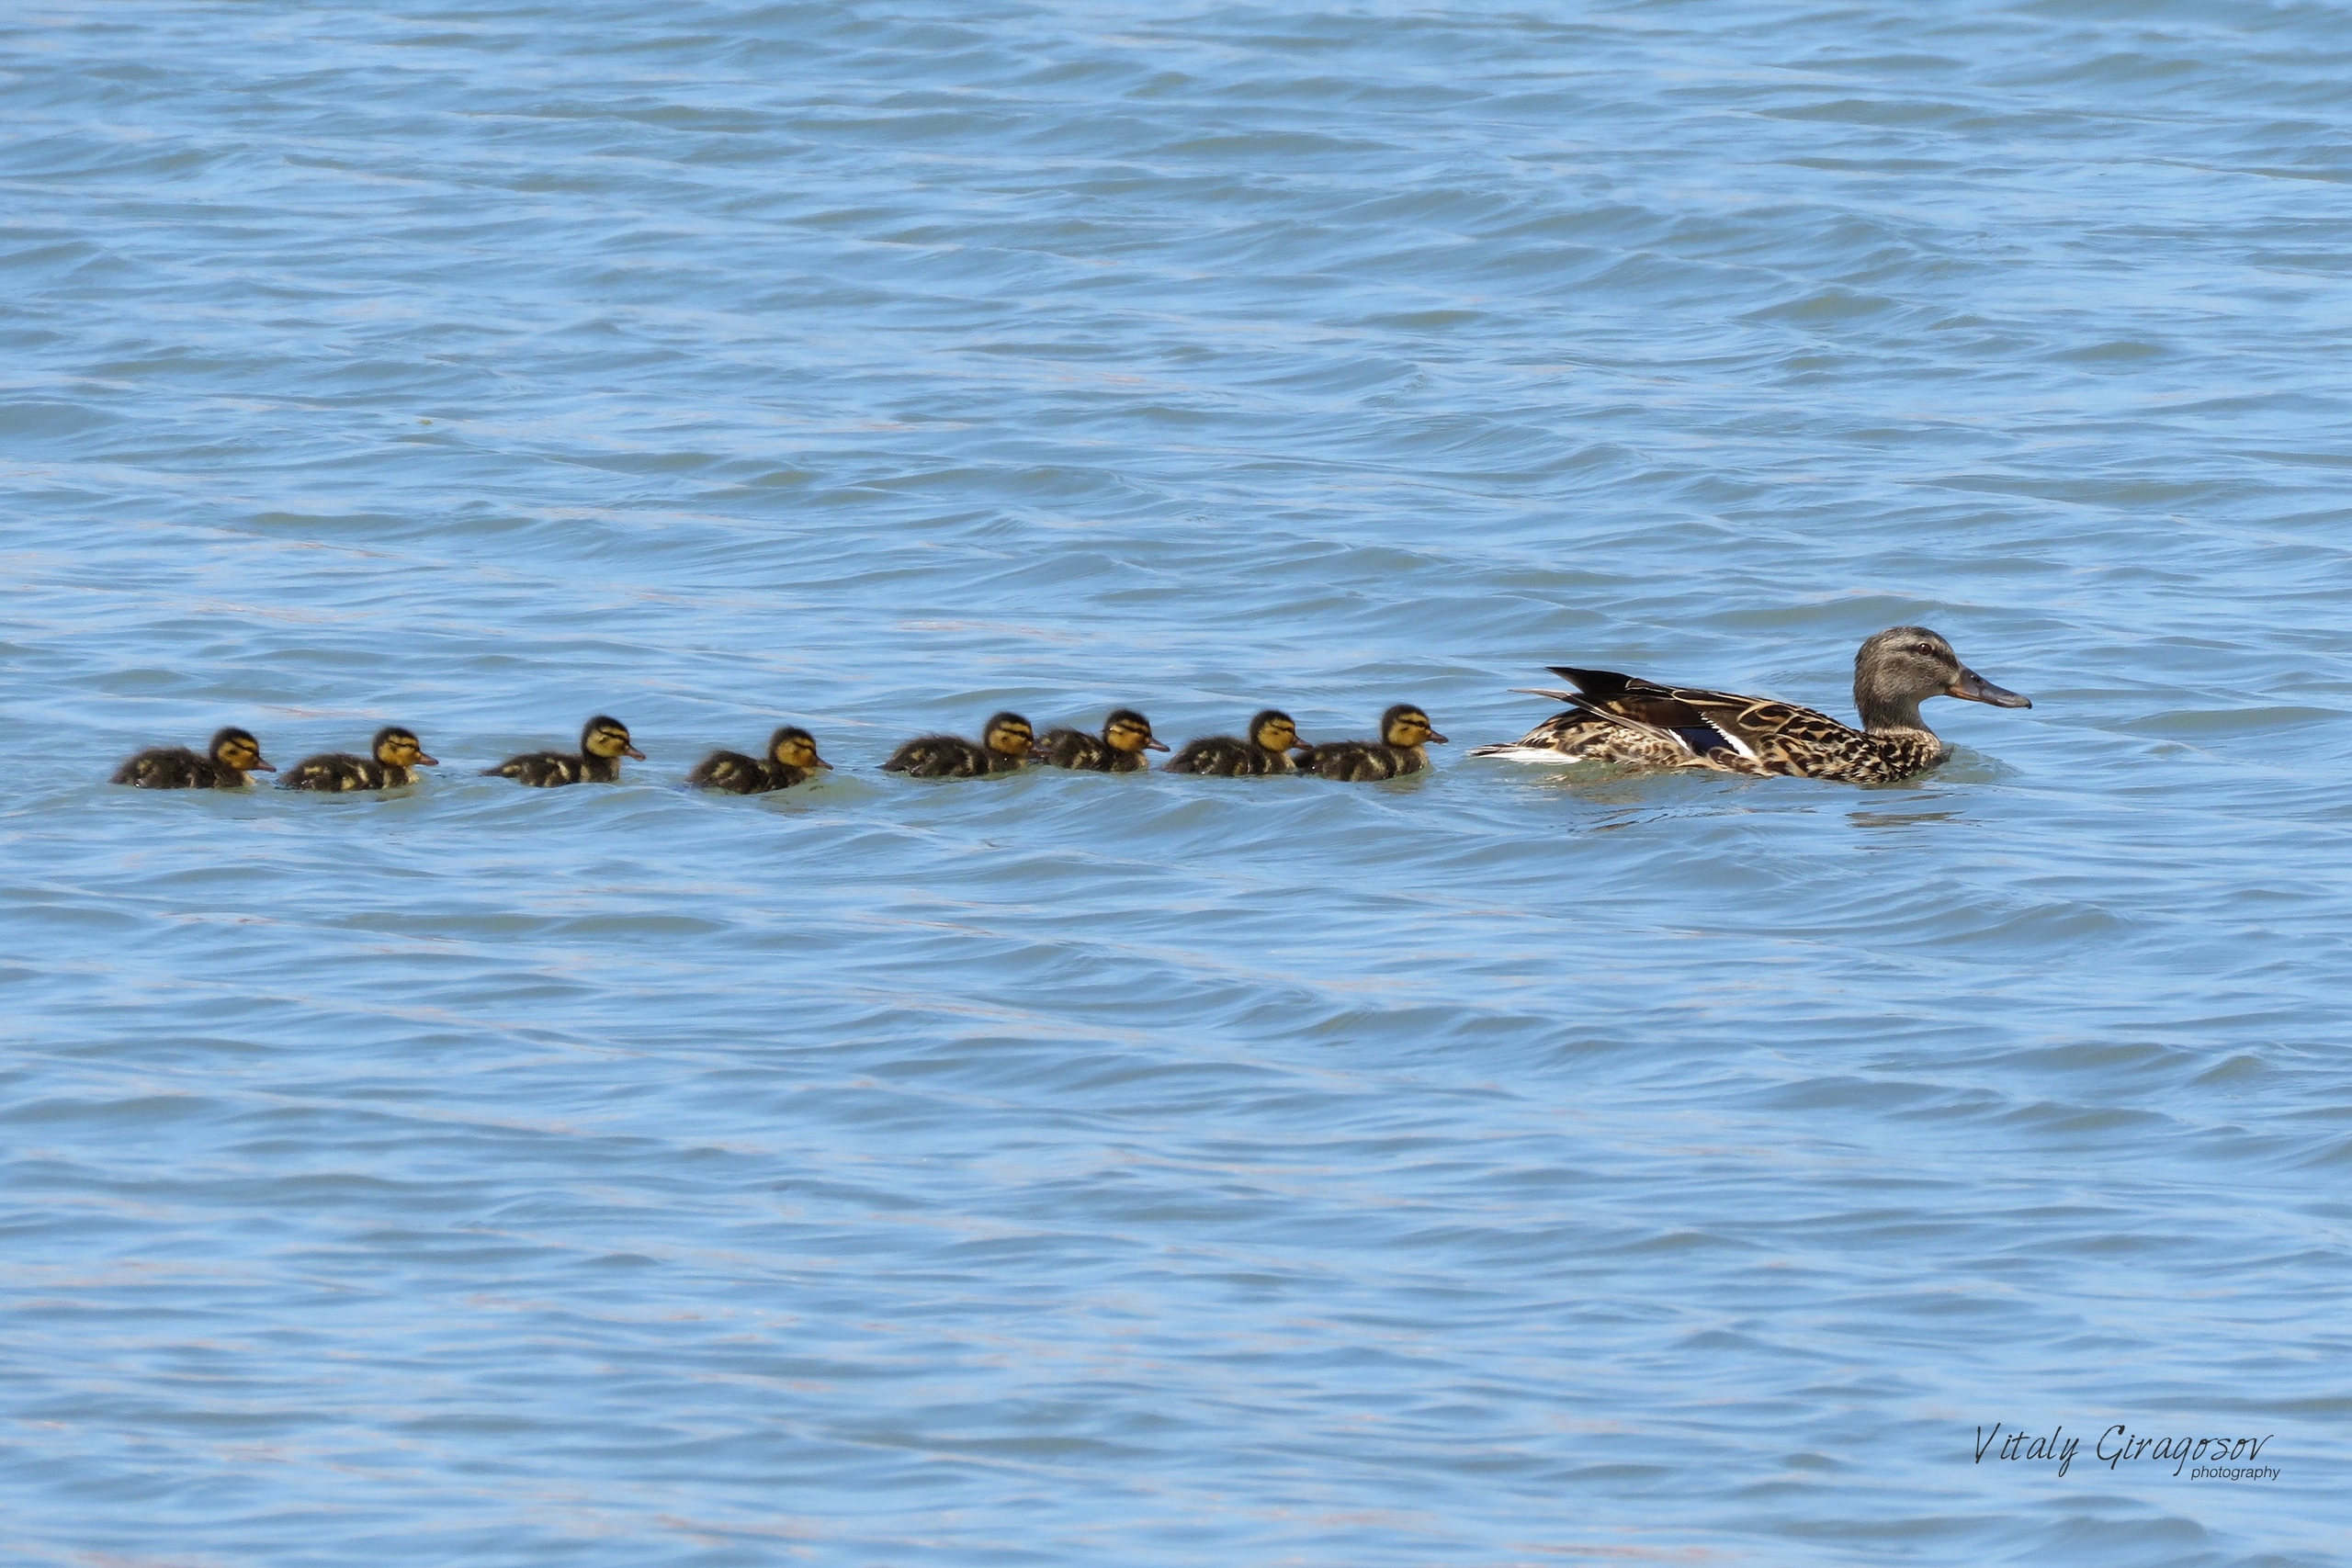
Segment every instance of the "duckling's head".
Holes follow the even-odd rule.
[[[405,727],[390,726],[379,730],[372,740],[372,754],[377,761],[386,766],[403,769],[419,765],[437,765],[437,759],[424,753],[415,734]]]
[[[1102,731],[1102,739],[1112,750],[1124,753],[1133,753],[1147,750],[1166,751],[1169,748],[1166,744],[1156,739],[1148,717],[1134,710],[1123,708],[1113,711],[1107,717]]]
[[[1011,758],[1021,759],[1029,756],[1034,739],[1034,731],[1028,720],[1014,713],[1001,712],[989,717],[983,730],[983,745],[987,750]]]
[[[1432,743],[1448,744],[1447,738],[1434,731],[1425,712],[1413,705],[1400,704],[1392,706],[1384,713],[1381,723],[1382,737],[1385,743],[1393,747],[1412,748]]]
[[[264,759],[257,740],[251,733],[240,728],[229,727],[217,731],[209,744],[209,755],[216,762],[237,773],[277,772],[276,768]]]
[[[581,744],[582,754],[606,760],[614,760],[624,756],[643,761],[645,754],[632,744],[629,732],[625,725],[609,716],[600,716],[591,719],[583,728]]]
[[[831,765],[821,759],[813,738],[806,729],[796,727],[784,727],[775,730],[771,738],[768,750],[770,758],[778,764],[805,771],[830,770]]]
[[[1940,694],[2009,708],[2030,708],[2030,699],[1987,682],[1962,664],[1946,638],[1932,631],[1919,626],[1896,626],[1878,633],[1861,644],[1855,660],[1855,700],[1866,730],[1920,727],[1918,705],[1923,699]]]
[[[1250,720],[1249,734],[1253,743],[1264,750],[1279,753],[1298,748],[1302,745],[1294,720],[1287,715],[1277,710],[1262,710]]]

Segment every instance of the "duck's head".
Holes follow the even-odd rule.
[[[1249,734],[1252,742],[1263,750],[1279,753],[1300,748],[1303,744],[1291,716],[1277,710],[1264,710],[1252,716],[1249,726]]]
[[[208,750],[209,757],[217,763],[240,773],[254,772],[277,772],[276,768],[264,759],[257,739],[249,732],[240,728],[229,727],[220,730],[211,738]]]
[[[813,738],[806,729],[796,727],[785,727],[775,729],[769,741],[768,753],[775,763],[805,771],[831,770],[831,765],[821,759]]]
[[[1384,742],[1392,747],[1413,748],[1432,743],[1448,744],[1447,738],[1434,731],[1425,712],[1414,705],[1400,704],[1389,707],[1382,716],[1381,732]]]
[[[419,765],[437,765],[437,760],[424,752],[416,735],[405,727],[390,726],[379,730],[372,740],[372,753],[376,761],[389,767],[404,769]]]
[[[1169,750],[1168,746],[1155,738],[1149,722],[1145,716],[1132,709],[1121,708],[1113,711],[1107,717],[1102,730],[1102,739],[1113,750],[1124,753],[1134,753],[1144,750]]]
[[[1896,626],[1878,633],[1861,644],[1855,660],[1855,701],[1866,730],[1919,727],[1918,704],[1928,698],[1942,694],[2006,708],[2030,708],[2029,698],[1991,683],[1962,664],[1946,638],[1920,626]]]
[[[1000,712],[989,718],[983,729],[983,745],[988,750],[1018,760],[1029,757],[1034,739],[1034,728],[1023,716],[1010,712]]]
[[[610,761],[624,757],[644,760],[645,754],[632,744],[629,732],[626,726],[611,716],[599,716],[591,719],[582,729],[581,744],[582,754]]]

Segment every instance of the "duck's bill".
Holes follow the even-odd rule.
[[[440,760],[429,755],[420,754],[415,760],[416,765],[424,765],[428,766],[438,765]]]
[[[246,771],[255,771],[274,773],[278,771],[277,767],[264,760],[256,758]]]
[[[1167,752],[1170,746],[1155,739],[1147,740],[1145,744],[1145,750]]]
[[[1956,698],[1980,702],[2004,708],[2030,708],[2033,705],[2029,698],[1986,681],[1973,671],[1963,669],[1958,680],[1947,689],[1947,694]]]
[[[820,758],[812,759],[812,766],[826,771],[833,771],[833,765]]]
[[[1450,743],[1447,737],[1432,731],[1427,738],[1427,743],[1439,744],[1445,744]]]
[[[646,754],[633,745],[629,745],[624,748],[624,754],[630,758],[638,760],[646,760]]]

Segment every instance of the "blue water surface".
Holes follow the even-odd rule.
[[[1702,0],[1537,6],[123,0],[0,19],[0,1556],[80,1568],[501,1564],[2319,1564],[2352,1559],[2352,1109],[2342,1011],[2352,985],[2352,637],[2346,634],[2352,33],[2339,6],[2252,0],[1889,6]],[[1855,644],[1917,621],[2033,710],[1931,703],[1954,761],[1902,786],[1576,772],[1464,757],[1554,711],[1514,690],[1564,661],[1849,708]],[[926,785],[876,771],[897,740],[1013,706],[1044,727],[1135,704],[1180,741],[1283,705],[1312,739],[1361,734],[1407,699],[1453,738],[1432,773],[1381,785],[1048,774]],[[280,765],[409,722],[446,765],[390,798],[128,791],[103,782],[126,753],[245,723]],[[838,771],[786,795],[714,800],[679,787],[697,758],[808,725]],[[476,770],[617,715],[649,754],[618,786],[532,792]],[[2267,1440],[2258,1482],[2093,1457],[2109,1430]],[[2001,1456],[2018,1428],[2082,1441],[2072,1462]]]

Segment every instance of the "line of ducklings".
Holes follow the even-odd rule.
[[[1622,672],[1566,665],[1549,667],[1569,686],[1521,689],[1567,705],[1515,742],[1473,748],[1469,754],[1532,764],[1593,763],[1639,770],[1682,769],[1875,784],[1907,778],[1941,765],[1952,750],[1923,720],[1919,705],[1939,695],[2010,709],[2031,707],[2029,698],[1991,682],[1965,665],[1947,639],[1927,627],[1902,625],[1872,635],[1855,652],[1853,694],[1860,728],[1819,711],[1762,696],[1657,682]],[[1378,739],[1306,744],[1284,713],[1260,711],[1241,736],[1192,740],[1164,765],[1169,772],[1222,776],[1301,773],[1352,782],[1397,778],[1427,768],[1426,745],[1445,742],[1419,706],[1400,703],[1383,714]],[[906,741],[883,768],[919,778],[972,777],[1009,772],[1035,762],[1084,771],[1130,773],[1147,768],[1146,751],[1167,750],[1139,711],[1117,708],[1096,734],[1057,728],[1039,739],[1024,717],[1006,711],[990,717],[978,741],[937,734]],[[221,729],[204,756],[183,749],[151,749],[125,761],[113,782],[148,788],[243,787],[253,771],[274,771],[247,730]],[[414,782],[416,767],[433,764],[412,731],[395,726],[378,732],[371,758],[336,752],[306,759],[286,779],[287,787],[327,791],[374,790]],[[686,781],[703,788],[748,795],[789,787],[827,768],[807,731],[789,727],[776,730],[763,760],[724,750],[706,758]],[[618,720],[598,716],[582,731],[580,753],[531,752],[486,772],[538,787],[617,780],[622,757],[643,758]]]
[[[1227,778],[1300,774],[1352,782],[1389,779],[1421,772],[1429,765],[1426,745],[1447,743],[1419,706],[1399,703],[1382,715],[1379,739],[1307,744],[1288,715],[1268,708],[1252,716],[1243,736],[1211,736],[1188,742],[1162,765],[1166,772]],[[924,735],[899,745],[882,770],[923,779],[982,777],[1040,764],[1077,771],[1133,773],[1149,767],[1147,752],[1170,752],[1141,712],[1124,707],[1114,710],[1096,733],[1057,727],[1038,737],[1027,718],[1008,711],[990,716],[977,741],[948,734]],[[254,773],[277,773],[251,731],[231,726],[214,734],[204,754],[187,748],[152,748],[129,758],[112,775],[113,784],[150,789],[246,787]],[[334,751],[306,758],[286,772],[279,787],[326,793],[373,791],[414,784],[423,767],[437,765],[411,728],[390,725],[377,731],[368,755]],[[686,775],[689,786],[720,793],[752,795],[794,787],[830,769],[808,729],[787,725],[773,732],[761,757],[721,749],[709,754]],[[623,759],[645,760],[624,723],[601,714],[583,726],[577,752],[548,750],[520,754],[481,772],[536,788],[618,781]]]

